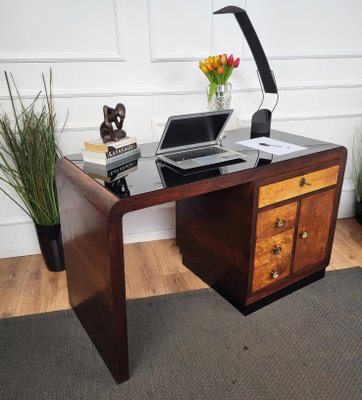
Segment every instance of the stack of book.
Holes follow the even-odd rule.
[[[104,144],[101,138],[91,141],[84,142],[84,149],[82,149],[83,159],[85,163],[96,164],[106,166],[111,166],[111,164],[118,162],[121,160],[128,158],[139,153],[139,149],[135,137],[126,137],[126,138],[116,141],[105,143]]]

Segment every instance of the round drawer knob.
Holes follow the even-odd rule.
[[[306,186],[306,185],[310,186],[312,184],[308,183],[307,182],[305,177],[302,177],[299,182],[299,186],[302,187]]]
[[[284,226],[285,222],[283,219],[277,219],[276,223],[276,227],[280,228]]]
[[[273,271],[271,274],[271,276],[273,279],[277,279],[279,277],[279,273],[277,271]]]
[[[277,255],[281,253],[282,249],[280,246],[274,246],[273,250],[273,254]]]
[[[307,231],[303,231],[300,233],[300,237],[303,239],[306,239],[308,236],[308,232]]]

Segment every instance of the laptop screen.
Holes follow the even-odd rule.
[[[170,117],[166,125],[159,147],[158,152],[162,152],[169,149],[182,148],[186,148],[189,146],[212,142],[216,142],[219,135],[222,131],[228,120],[233,110],[226,110],[226,111],[187,115]]]

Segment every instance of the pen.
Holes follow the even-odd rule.
[[[259,143],[259,145],[263,146],[272,147],[282,147],[289,148],[289,146],[275,145],[270,144],[262,142],[263,143]]]

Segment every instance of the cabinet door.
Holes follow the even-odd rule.
[[[295,256],[293,270],[295,272],[308,268],[321,261],[327,257],[327,250],[335,196],[335,188],[322,193],[310,196],[301,200],[298,228],[296,241]]]

